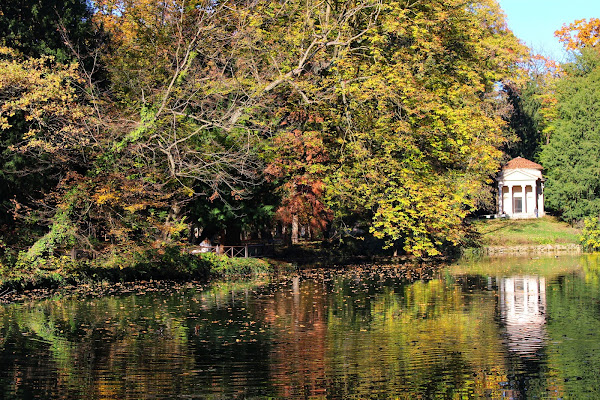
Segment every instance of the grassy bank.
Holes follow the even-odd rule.
[[[559,221],[555,217],[546,216],[542,218],[521,220],[513,219],[499,219],[479,220],[474,222],[473,225],[477,233],[477,244],[483,247],[492,246],[519,246],[528,245],[533,246],[553,244],[578,244],[580,240],[581,230],[570,226],[569,224]]]
[[[258,275],[273,271],[272,264],[265,260],[254,258],[232,258],[212,253],[197,255],[188,254],[177,247],[145,250],[104,254],[95,259],[73,260],[67,256],[53,256],[36,260],[30,260],[23,254],[5,258],[0,265],[0,293],[11,291],[19,291],[36,288],[55,288],[67,285],[98,282],[128,282],[142,280],[207,280],[215,278],[227,278]]]

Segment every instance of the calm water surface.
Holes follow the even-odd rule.
[[[600,399],[600,259],[594,256],[549,258],[466,261],[427,276],[406,274],[394,267],[363,268],[352,271],[312,271],[262,282],[217,283],[209,286],[155,284],[147,287],[114,288],[113,294],[93,298],[65,297],[0,306],[0,397],[7,399],[166,399],[293,398],[301,399],[426,398],[545,398]]]

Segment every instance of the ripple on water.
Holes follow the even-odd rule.
[[[181,287],[176,291],[165,290],[85,299],[56,299],[0,308],[0,387],[5,398],[120,399],[189,397],[194,398],[386,398],[397,396],[404,398],[593,398],[597,393],[600,365],[600,324],[598,316],[598,280],[576,276],[547,279],[536,275],[504,277],[458,276],[429,276],[421,280],[408,280],[395,270],[378,267],[371,271],[316,271],[267,284],[233,282],[198,288]]]

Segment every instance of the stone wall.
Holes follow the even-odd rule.
[[[561,245],[557,244],[535,245],[511,246],[489,246],[483,248],[483,255],[495,256],[504,255],[535,254],[577,254],[582,253],[582,247],[577,244],[565,244]]]

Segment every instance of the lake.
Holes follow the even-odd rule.
[[[210,285],[157,282],[140,285],[104,285],[97,296],[61,296],[0,306],[0,396],[5,399],[227,399],[234,398],[347,399],[512,398],[517,399],[556,398],[600,399],[600,259],[597,255],[538,258],[510,258],[463,261],[442,270],[408,272],[399,267],[385,266],[338,270],[307,270],[294,275],[266,278],[261,281],[217,282]]]

